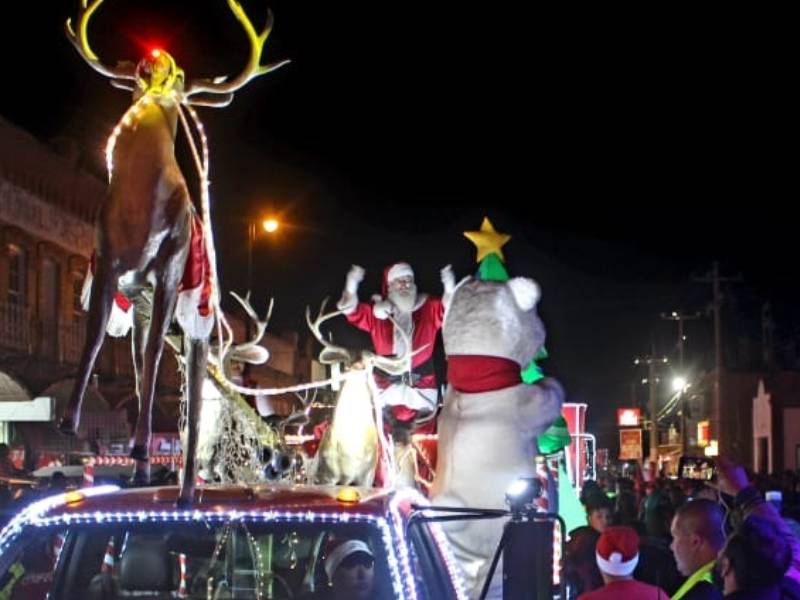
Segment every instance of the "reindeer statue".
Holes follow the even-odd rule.
[[[337,397],[330,425],[324,432],[316,455],[309,468],[309,480],[314,483],[324,484],[372,486],[380,451],[384,454],[383,459],[389,468],[393,469],[394,460],[383,436],[381,409],[376,399],[377,391],[372,372],[374,366],[394,375],[399,375],[410,370],[412,354],[409,350],[412,346],[406,336],[404,343],[405,353],[395,357],[382,356],[366,350],[355,352],[332,343],[324,338],[320,330],[321,323],[343,313],[339,310],[324,315],[326,302],[323,302],[316,320],[312,323],[308,307],[305,317],[311,332],[323,346],[319,359],[322,364],[338,364],[344,366],[346,371],[343,384]]]
[[[83,0],[76,29],[66,20],[67,37],[90,66],[109,79],[113,86],[134,91],[134,102],[110,138],[107,150],[109,189],[100,213],[86,339],[73,392],[59,425],[62,432],[73,435],[78,426],[82,399],[108,325],[113,305],[133,305],[133,350],[139,411],[131,456],[137,460],[137,476],[149,480],[148,452],[151,435],[151,415],[157,374],[167,329],[176,315],[186,337],[185,351],[188,436],[184,464],[184,479],[179,501],[182,505],[193,499],[196,467],[194,456],[203,379],[207,370],[208,341],[215,316],[221,320],[207,192],[207,162],[199,166],[202,196],[202,219],[197,213],[174,154],[178,119],[190,131],[182,105],[227,106],[235,93],[253,78],[286,64],[260,65],[262,51],[273,21],[270,12],[264,29],[258,34],[238,1],[228,0],[228,4],[250,39],[251,53],[244,69],[237,77],[184,82],[184,73],[164,50],[154,50],[137,65],[124,61],[113,67],[105,66],[90,48],[87,33],[88,22],[103,0]],[[139,301],[144,290],[152,290],[152,303]],[[193,147],[196,162],[201,160]]]
[[[224,483],[250,483],[263,480],[266,466],[262,460],[262,448],[275,448],[279,444],[277,432],[266,425],[241,394],[230,388],[228,381],[233,378],[234,365],[248,364],[259,365],[269,360],[269,351],[259,344],[265,333],[272,312],[273,302],[269,303],[265,319],[261,320],[250,302],[249,294],[243,298],[236,293],[230,292],[255,326],[250,339],[234,345],[221,357],[222,347],[213,344],[209,351],[210,359],[206,369],[202,406],[199,417],[197,446],[195,457],[199,476],[207,480],[218,480]],[[185,376],[186,372],[182,354],[183,335],[169,335],[164,339],[175,354]],[[186,446],[186,404],[183,405],[181,424],[182,443]]]

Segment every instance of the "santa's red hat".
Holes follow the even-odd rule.
[[[409,264],[405,262],[398,262],[388,266],[384,270],[382,282],[382,294],[384,298],[388,297],[388,285],[394,280],[403,277],[409,276],[414,277],[414,273],[413,270]]]
[[[324,567],[329,581],[331,581],[336,570],[343,561],[349,556],[356,553],[363,553],[374,558],[374,554],[369,547],[364,541],[356,539],[337,539],[330,542],[326,547]]]
[[[596,547],[596,559],[599,569],[606,574],[614,576],[627,576],[632,574],[638,564],[639,556],[639,538],[635,530],[629,527],[621,526],[607,527],[598,539]]]

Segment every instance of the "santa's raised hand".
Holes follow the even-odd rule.
[[[455,288],[455,276],[451,265],[449,264],[440,270],[440,275],[443,287],[443,292],[442,301],[445,306],[447,306]]]
[[[363,280],[365,272],[364,268],[358,265],[352,265],[346,276],[345,288],[340,299],[337,303],[337,309],[341,310],[346,315],[352,313],[355,309],[358,303],[357,293],[359,285]]]

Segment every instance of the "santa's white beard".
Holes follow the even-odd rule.
[[[417,296],[416,287],[413,286],[406,289],[393,291],[389,292],[389,299],[396,308],[401,312],[409,313],[413,311]]]

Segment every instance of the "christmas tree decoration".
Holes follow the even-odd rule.
[[[501,261],[505,261],[502,251],[502,247],[511,239],[510,235],[498,233],[495,229],[488,217],[484,217],[480,231],[468,231],[464,232],[464,236],[468,238],[476,247],[478,251],[477,260],[479,263],[485,258],[491,254],[496,254]]]

